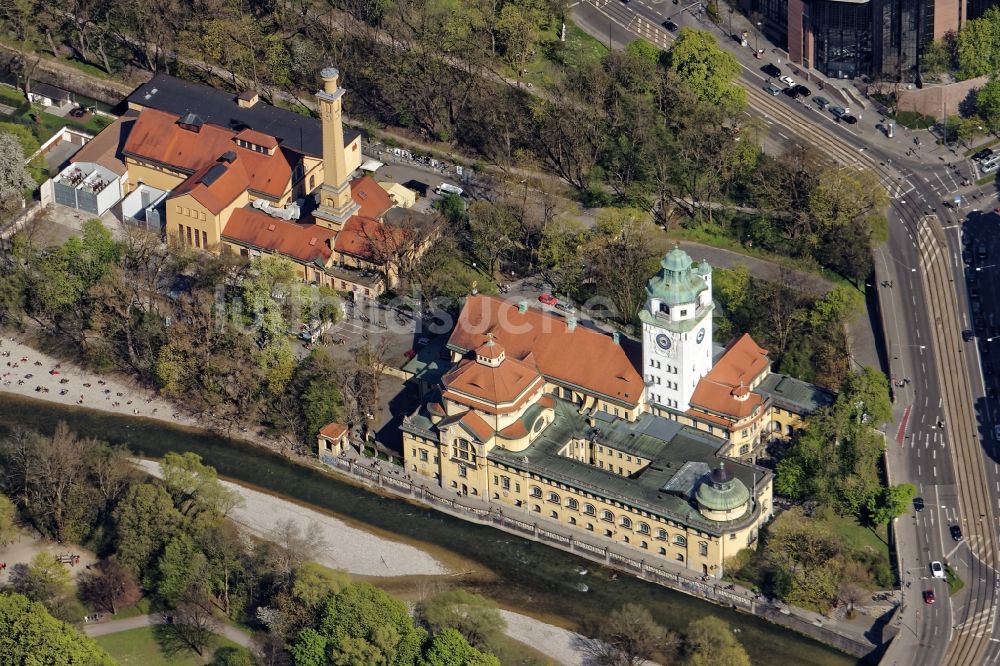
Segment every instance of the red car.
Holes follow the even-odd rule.
[[[923,593],[923,598],[926,604],[933,604],[936,599],[933,590],[925,590]]]
[[[549,305],[554,306],[558,303],[558,299],[551,295],[552,294],[542,293],[538,298],[539,301],[545,304]]]

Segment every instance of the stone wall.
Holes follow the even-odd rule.
[[[103,79],[83,72],[73,67],[44,56],[30,55],[30,59],[40,57],[39,61],[32,71],[32,80],[56,86],[84,96],[92,98],[111,105],[117,105],[140,84],[131,85],[117,81]],[[16,49],[0,44],[0,67],[10,71],[12,61],[19,55]],[[152,73],[133,70],[135,75],[143,81],[151,79]]]
[[[899,111],[914,111],[940,119],[958,113],[960,105],[968,96],[971,91],[980,88],[990,79],[987,75],[973,79],[949,84],[926,85],[921,89],[903,90],[899,91],[897,107]]]

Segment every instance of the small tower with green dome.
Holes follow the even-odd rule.
[[[712,311],[714,307],[712,298],[711,267],[705,261],[695,267],[691,257],[676,245],[660,261],[661,270],[646,283],[646,303],[640,314],[643,332],[643,371],[646,387],[646,396],[648,404],[685,412],[697,383],[712,367]]]

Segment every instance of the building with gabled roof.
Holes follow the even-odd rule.
[[[707,262],[696,265],[676,246],[662,259],[659,272],[646,284],[647,301],[639,317],[644,327],[641,359],[627,353],[622,336],[583,325],[575,318],[476,293],[467,298],[446,345],[451,367],[442,364],[440,351],[412,362],[425,369],[419,380],[425,391],[419,408],[402,420],[403,452],[407,472],[423,475],[444,489],[483,498],[519,520],[549,519],[636,549],[654,562],[659,558],[710,576],[722,576],[725,560],[755,542],[760,528],[772,515],[772,472],[756,464],[768,439],[789,436],[811,412],[831,403],[834,395],[818,387],[771,372],[767,352],[744,334],[716,355],[711,335],[712,271]]]

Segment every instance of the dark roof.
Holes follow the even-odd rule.
[[[32,81],[29,86],[30,92],[36,94],[55,100],[68,100],[72,99],[72,94],[68,91],[64,89],[44,83]]]
[[[753,391],[773,400],[773,404],[802,416],[808,415],[825,406],[831,405],[836,400],[836,395],[832,392],[819,386],[777,373],[770,373]]]
[[[158,73],[152,79],[135,90],[126,98],[129,103],[159,110],[182,117],[188,114],[196,114],[202,121],[238,131],[249,128],[277,138],[283,146],[311,156],[322,157],[322,128],[319,120],[260,102],[248,108],[240,107],[237,102],[238,97],[233,93]],[[361,133],[344,126],[344,145],[350,144]]]

